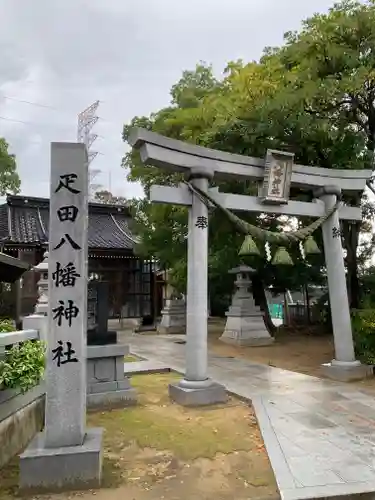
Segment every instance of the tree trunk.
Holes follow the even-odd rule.
[[[360,287],[358,275],[358,269],[357,252],[360,228],[361,222],[354,223],[350,223],[350,221],[343,221],[344,237],[344,245],[347,251],[346,261],[347,269],[347,283],[350,309],[355,309],[359,308],[361,298],[360,295]]]
[[[310,302],[310,298],[307,284],[304,285],[305,297],[306,310],[307,322],[310,326],[311,324],[311,319]]]
[[[252,290],[255,304],[260,307],[260,309],[263,313],[265,325],[270,335],[274,336],[277,330],[276,326],[273,324],[269,309],[265,291],[264,285],[262,281],[257,274],[251,277],[252,285]]]
[[[283,322],[285,326],[289,327],[291,326],[291,322],[289,306],[287,296],[287,291],[285,291],[283,295]]]

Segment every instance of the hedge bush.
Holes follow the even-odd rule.
[[[16,329],[14,325],[13,321],[7,318],[0,318],[0,334],[2,333],[6,333],[15,331]]]
[[[0,389],[20,389],[21,393],[24,393],[39,383],[43,375],[45,367],[45,344],[41,341],[28,340],[22,343],[13,345],[11,349],[7,350],[5,354],[5,359],[0,361]]]
[[[355,311],[352,315],[352,321],[353,335],[356,357],[364,363],[368,364],[375,365],[375,309],[368,309],[366,310],[361,310]]]

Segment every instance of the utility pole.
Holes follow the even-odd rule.
[[[97,138],[97,134],[92,134],[91,130],[98,120],[99,118],[96,114],[100,101],[98,100],[91,105],[79,114],[78,115],[77,141],[86,145],[88,153],[89,173],[89,199],[91,200],[95,198],[95,193],[101,186],[100,184],[96,184],[93,182],[97,175],[101,173],[101,170],[90,168],[90,164],[99,153],[91,150],[91,146]]]

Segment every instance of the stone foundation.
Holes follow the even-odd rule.
[[[366,365],[362,364],[358,361],[350,362],[347,363],[343,362],[341,363],[334,360],[332,362],[321,365],[321,371],[323,375],[333,380],[344,382],[356,381],[375,376],[374,375],[374,370],[373,366]]]
[[[253,316],[240,317],[236,316],[228,316],[224,332],[220,339],[222,341],[226,343],[242,346],[264,346],[272,344],[274,342],[274,338],[270,336],[264,325],[263,315],[260,313]]]
[[[137,401],[136,392],[130,385],[129,379],[124,376],[124,357],[129,354],[129,349],[128,345],[114,344],[109,345],[93,346],[87,346],[87,404],[88,408],[99,407],[122,407],[136,404]]]
[[[183,406],[203,406],[224,403],[228,401],[228,396],[225,387],[208,379],[207,381],[199,382],[192,382],[184,380],[184,379],[177,383],[173,383],[169,385],[169,395],[172,400]]]
[[[186,334],[186,305],[184,300],[172,299],[166,301],[165,308],[161,311],[162,317],[160,324],[158,325],[157,332],[160,334]]]
[[[102,429],[89,428],[86,433],[82,446],[72,446],[57,448],[44,448],[44,433],[39,433],[32,441],[27,449],[20,457],[20,490],[24,493],[33,491],[37,492],[45,490],[52,491],[62,489],[94,488],[100,486],[101,480],[102,458]]]

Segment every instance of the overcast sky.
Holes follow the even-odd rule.
[[[98,111],[100,119],[92,130],[100,136],[92,149],[100,152],[91,167],[101,171],[95,181],[106,189],[110,188],[114,194],[129,197],[142,195],[140,187],[126,181],[126,172],[120,166],[125,147],[121,139],[122,125],[136,115],[146,115],[169,104],[169,89],[179,78],[184,69],[193,69],[198,61],[212,63],[216,74],[220,75],[227,62],[241,58],[246,61],[258,59],[265,46],[282,44],[283,32],[298,29],[302,20],[315,12],[325,12],[334,2],[326,0],[75,0],[0,0],[0,47],[1,55],[0,88],[0,136],[4,136],[10,144],[11,152],[15,153],[22,184],[22,194],[32,196],[49,196],[49,142],[54,141],[75,141],[77,133],[77,114],[97,100],[101,101]],[[40,107],[20,102],[20,100],[38,103],[48,107]]]

